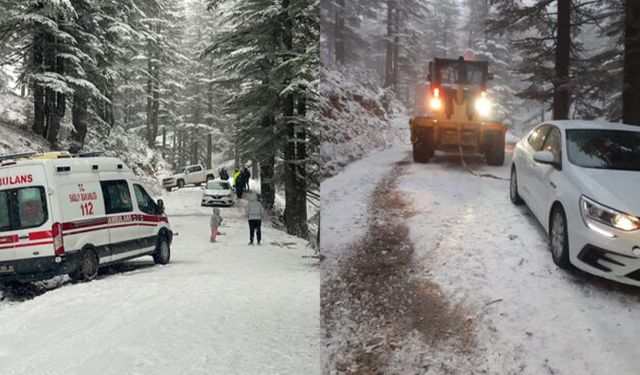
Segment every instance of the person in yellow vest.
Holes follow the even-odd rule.
[[[237,185],[238,179],[240,176],[242,172],[241,172],[240,168],[236,168],[233,173],[232,176],[232,182],[233,186],[237,193]]]

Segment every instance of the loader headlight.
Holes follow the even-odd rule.
[[[475,101],[475,109],[479,116],[483,117],[487,117],[491,114],[492,105],[491,101],[484,95],[487,95],[483,92],[481,96]]]
[[[442,100],[438,97],[432,97],[430,101],[430,105],[431,109],[436,110],[440,110],[442,107]]]
[[[586,197],[582,196],[580,199],[580,204],[582,216],[588,227],[592,220],[623,231],[634,231],[640,229],[640,219],[636,217],[618,211],[602,205]]]

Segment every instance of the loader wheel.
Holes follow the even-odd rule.
[[[427,128],[423,129],[416,129],[416,139],[413,145],[413,157],[415,162],[422,163],[428,163],[434,155],[435,149],[433,133],[433,128]]]
[[[495,166],[501,166],[504,164],[505,154],[505,138],[503,133],[499,132],[493,132],[485,135],[485,158],[488,165]]]

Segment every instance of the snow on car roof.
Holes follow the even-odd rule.
[[[617,130],[636,131],[640,131],[640,126],[629,125],[621,123],[617,123],[604,121],[576,120],[557,120],[553,121],[544,122],[545,124],[549,124],[557,126],[562,129],[600,129]]]

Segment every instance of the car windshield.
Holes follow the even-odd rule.
[[[206,189],[213,190],[229,190],[230,186],[228,182],[218,181],[209,181],[208,183],[207,181]]]
[[[640,132],[632,131],[609,130],[601,129],[594,130],[588,129],[572,130],[567,130],[567,143],[568,157],[571,163],[582,167],[591,168],[640,171]]]
[[[47,222],[47,213],[46,196],[43,187],[27,187],[23,188],[0,191],[0,232],[38,227]]]

